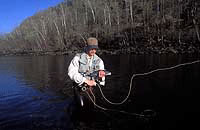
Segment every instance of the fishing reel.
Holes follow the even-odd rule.
[[[86,91],[89,87],[86,83],[82,83],[84,84],[80,86],[81,91]]]
[[[102,70],[97,71],[93,71],[95,72],[88,74],[84,74],[84,77],[88,77],[93,80],[95,80],[96,83],[101,86],[101,82],[106,82],[102,80],[103,79],[99,77],[99,72],[100,71],[102,71]],[[90,87],[85,83],[83,83],[83,84],[79,86],[81,91],[85,91]],[[107,76],[111,75],[111,72],[104,70],[103,70],[105,73],[105,76]]]

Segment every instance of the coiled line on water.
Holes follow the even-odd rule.
[[[129,90],[126,97],[121,101],[119,102],[113,102],[106,98],[99,84],[97,84],[98,87],[100,91],[102,96],[105,100],[106,101],[111,104],[114,105],[121,105],[126,102],[129,97],[132,90],[133,79],[137,76],[145,76],[156,72],[161,71],[171,70],[179,67],[193,64],[198,63],[200,62],[200,60],[198,60],[191,62],[187,63],[179,64],[171,67],[163,68],[156,69],[145,73],[133,74],[130,80]],[[94,105],[100,109],[105,110],[113,111],[122,113],[131,115],[143,117],[147,115],[142,114],[132,113],[130,113],[125,111],[121,111],[113,109],[109,109],[101,106],[97,104],[96,104],[95,100],[95,96],[91,89],[90,88],[90,93],[93,95],[94,99],[94,101],[91,97],[90,94],[86,91],[85,91],[87,94],[89,98],[93,103]]]

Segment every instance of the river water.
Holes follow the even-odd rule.
[[[83,115],[73,116],[71,109],[74,109],[73,102],[73,93],[71,88],[72,84],[67,74],[67,69],[70,61],[73,57],[72,55],[58,56],[4,56],[0,57],[0,130],[69,130],[73,129],[92,130],[116,130],[135,129],[139,130],[143,129],[160,130],[166,130],[188,128],[188,129],[199,128],[199,124],[198,120],[200,113],[199,101],[200,97],[200,63],[196,62],[184,65],[183,63],[190,63],[200,59],[199,55],[192,54],[176,55],[165,54],[161,55],[100,55],[104,61],[106,69],[112,72],[112,75],[106,78],[106,86],[103,88],[104,96],[113,102],[119,102],[126,98],[130,85],[130,80],[133,74],[143,74],[157,69],[171,67],[171,68],[157,71],[144,75],[136,76],[132,81],[131,92],[129,98],[121,105],[112,105],[103,101],[98,105],[112,110],[105,111],[95,107],[93,111]],[[102,95],[98,92],[99,99],[103,100]]]

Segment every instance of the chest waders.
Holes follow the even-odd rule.
[[[88,63],[87,55],[86,53],[82,53],[80,54],[76,54],[80,57],[79,64],[79,71],[78,69],[79,73],[80,73],[86,78],[90,80],[92,79],[95,80],[94,78],[96,78],[89,75],[92,74],[93,72],[97,72],[100,69],[99,64],[101,60],[97,55],[94,55],[92,59],[91,58],[91,63]],[[88,91],[89,86],[85,85],[87,84],[78,85],[75,83],[73,84],[74,98],[78,107],[83,108],[88,107],[92,107],[93,105],[93,107],[95,106],[91,103],[86,94],[85,91]],[[89,88],[92,89],[94,88]]]

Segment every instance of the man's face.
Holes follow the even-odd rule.
[[[96,49],[91,49],[90,51],[89,49],[88,55],[90,56],[94,56],[95,52],[96,54]]]

